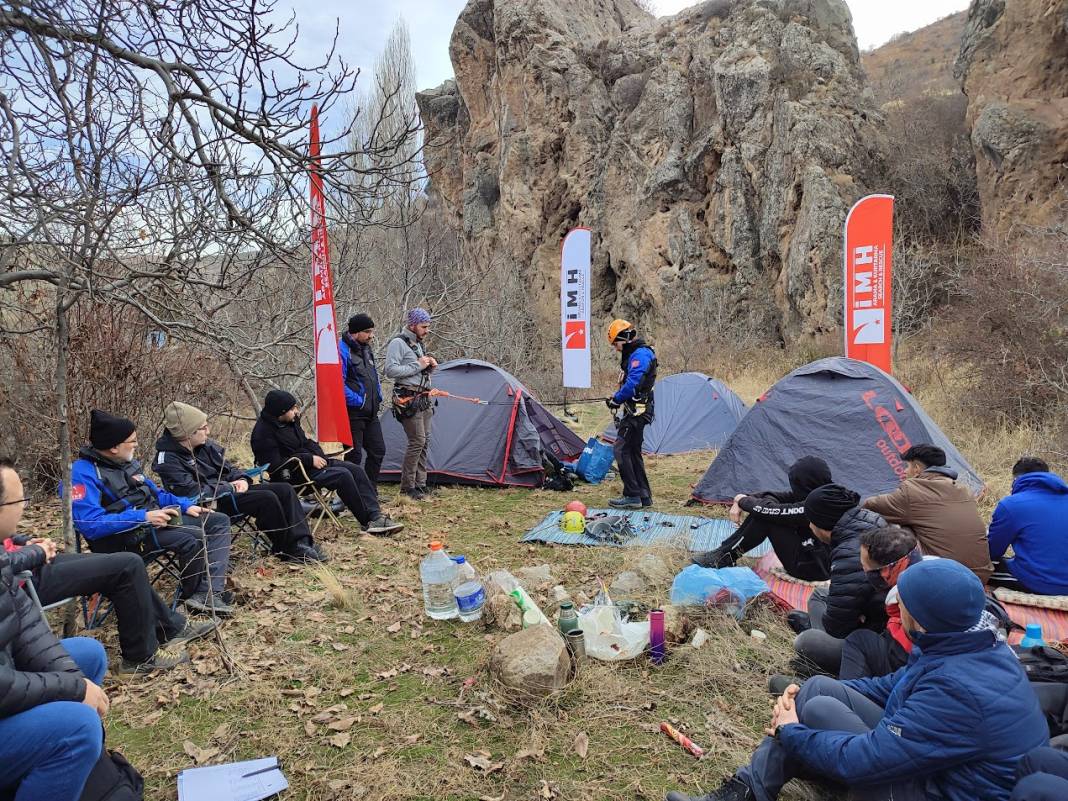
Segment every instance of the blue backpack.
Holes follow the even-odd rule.
[[[587,482],[593,484],[600,483],[604,479],[611,468],[614,460],[614,454],[612,446],[604,442],[597,437],[592,437],[588,441],[576,466],[576,472]]]

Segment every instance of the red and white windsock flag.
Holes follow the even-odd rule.
[[[847,215],[844,228],[844,307],[845,356],[875,365],[890,374],[892,370],[892,278],[893,196],[877,194],[864,197],[855,204]]]
[[[319,160],[320,150],[317,106],[313,106],[311,114],[310,167],[311,202],[311,237],[316,403],[316,437],[321,442],[337,442],[352,446],[352,441],[344,395],[334,307],[322,179]]]

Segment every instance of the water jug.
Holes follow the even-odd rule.
[[[460,621],[469,622],[480,619],[485,601],[485,594],[484,589],[473,566],[463,555],[451,557],[453,561],[457,566],[457,576],[454,586],[454,596]]]
[[[420,562],[420,576],[423,590],[425,611],[430,618],[439,620],[454,618],[458,613],[454,591],[454,585],[457,573],[457,565],[447,555],[441,542],[435,541],[429,544],[430,553]]]

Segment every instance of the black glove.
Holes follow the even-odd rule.
[[[613,398],[607,398],[605,402],[608,409],[613,411],[619,408],[621,404],[617,403]]]

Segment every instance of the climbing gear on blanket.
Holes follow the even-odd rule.
[[[627,516],[620,515],[608,515],[586,522],[585,529],[586,535],[605,543],[622,544],[636,535]]]

